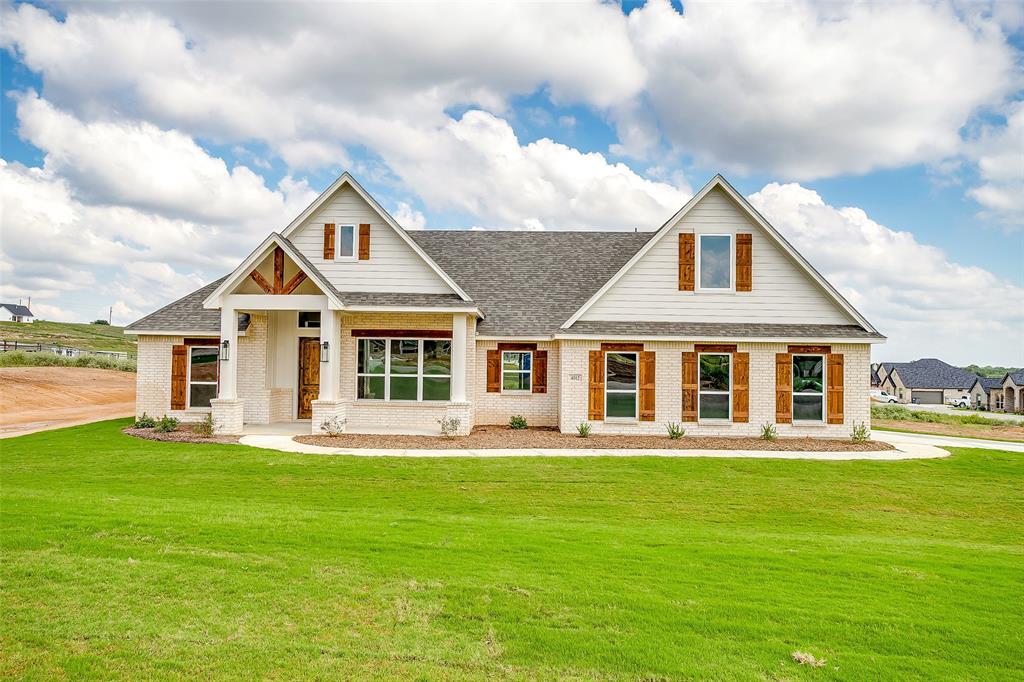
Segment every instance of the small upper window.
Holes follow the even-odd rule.
[[[706,290],[728,290],[732,288],[732,235],[699,235],[699,244],[697,261],[699,288]]]
[[[320,328],[321,324],[321,313],[318,311],[300,311],[298,314],[298,328]]]
[[[355,257],[354,239],[355,229],[355,225],[342,225],[338,227],[337,252],[337,258],[342,259]]]

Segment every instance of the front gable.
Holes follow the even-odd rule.
[[[664,225],[645,247],[562,327],[570,330],[576,321],[624,321],[859,325],[869,332],[876,330],[818,273],[720,176],[716,176],[678,213]],[[701,291],[699,279],[699,240],[701,235],[730,235],[732,248],[730,259],[732,288],[727,291]],[[750,291],[739,290],[735,285],[743,280],[735,263],[737,244],[748,239],[750,246]],[[696,250],[697,271],[684,274],[681,262],[684,247]],[[683,279],[694,291],[684,290]],[[688,283],[698,280],[695,287]]]
[[[329,188],[282,233],[339,292],[387,292],[429,294],[456,294],[463,300],[470,300],[458,285],[406,235],[401,226],[346,173]],[[360,244],[360,229],[368,230],[367,253],[351,258],[340,257],[326,258],[325,249],[329,251],[330,236],[325,245],[325,226],[333,226],[335,243],[340,243],[342,230],[347,226],[352,226],[357,252]]]

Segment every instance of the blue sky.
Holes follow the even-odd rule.
[[[654,229],[715,173],[722,172],[891,339],[879,357],[899,360],[932,354],[956,361],[1024,365],[1024,124],[1021,5],[1017,3],[838,5],[673,4],[658,2],[624,4],[447,6],[129,4],[7,5],[0,34],[3,237],[0,296],[27,299],[46,317],[88,321],[113,305],[117,322],[128,322],[224,273],[272,229],[279,229],[343,170],[350,170],[408,229]],[[66,245],[55,261],[45,242]]]

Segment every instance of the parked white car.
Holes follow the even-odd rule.
[[[953,407],[971,408],[971,400],[969,395],[965,394],[950,400],[946,402]]]
[[[883,390],[877,389],[870,389],[870,398],[872,401],[886,403],[897,403],[898,401],[896,397]]]

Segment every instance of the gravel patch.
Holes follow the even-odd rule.
[[[755,437],[705,437],[687,436],[674,440],[666,436],[593,435],[588,438],[580,438],[571,434],[563,434],[553,428],[534,428],[514,430],[504,426],[477,426],[469,435],[450,438],[423,436],[343,434],[339,436],[313,435],[295,436],[294,441],[305,444],[336,448],[405,449],[554,449],[679,449],[848,452],[893,450],[892,444],[875,441],[855,443],[847,439],[780,438],[772,443]]]
[[[165,433],[157,432],[151,428],[126,428],[121,431],[127,435],[142,439],[167,442],[197,443],[212,444],[235,444],[239,442],[239,436],[235,435],[204,436],[196,433],[193,426],[182,424],[176,431]]]

